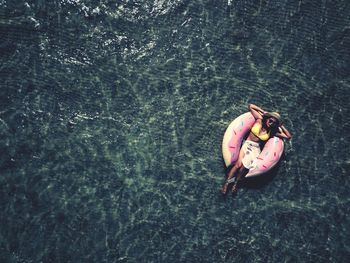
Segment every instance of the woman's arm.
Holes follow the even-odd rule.
[[[249,104],[249,109],[252,114],[253,115],[255,119],[262,119],[265,112],[263,109],[253,104]]]
[[[284,138],[289,140],[293,137],[292,136],[288,130],[287,130],[283,124],[279,127],[279,131],[281,132],[278,132],[274,135],[279,137],[281,138]]]

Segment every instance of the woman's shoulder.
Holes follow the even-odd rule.
[[[254,125],[261,125],[262,123],[262,119],[256,119]]]
[[[256,134],[259,134],[260,130],[262,126],[262,124],[261,120],[257,119],[259,120],[256,120],[251,129],[252,132]]]

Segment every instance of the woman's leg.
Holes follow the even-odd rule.
[[[237,192],[237,186],[239,181],[246,176],[249,171],[249,169],[248,169],[242,165],[239,170],[238,173],[236,181],[232,189],[232,192]]]
[[[224,184],[221,191],[225,194],[227,190],[229,183],[228,181],[232,178],[239,168],[240,169],[242,166],[242,159],[244,158],[245,152],[243,149],[241,149],[239,155],[239,156],[235,164],[230,170],[228,174],[227,179]]]
[[[227,181],[232,178],[237,171],[242,165],[242,159],[244,158],[245,154],[245,150],[243,149],[241,149],[237,160],[235,164],[231,169],[229,172],[227,177]]]

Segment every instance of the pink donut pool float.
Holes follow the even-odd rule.
[[[231,122],[226,131],[223,138],[222,149],[223,156],[225,164],[227,167],[234,164],[237,161],[244,137],[246,136],[255,122],[255,119],[251,113],[247,112],[239,116]],[[272,169],[279,161],[284,149],[284,143],[282,139],[275,136],[269,139],[265,144],[260,154],[255,162],[254,167],[250,169],[246,177],[252,177],[260,175],[265,173]]]

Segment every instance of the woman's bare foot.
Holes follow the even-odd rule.
[[[221,190],[222,194],[226,194],[227,190],[228,184],[226,181]]]
[[[237,182],[233,185],[232,192],[232,193],[236,193],[238,188],[237,186]]]

